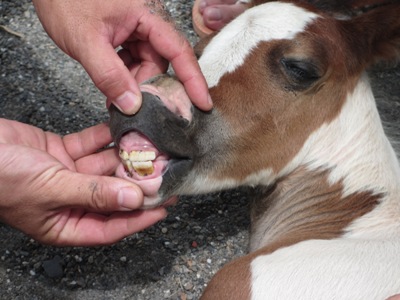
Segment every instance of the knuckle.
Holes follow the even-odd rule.
[[[101,211],[105,211],[109,209],[109,207],[105,191],[103,186],[97,182],[95,181],[94,181],[90,183],[89,188],[91,193],[90,202],[90,206],[97,210]]]

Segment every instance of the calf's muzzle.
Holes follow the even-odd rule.
[[[110,120],[110,129],[115,144],[119,149],[121,140],[125,134],[134,131],[139,133],[151,142],[159,152],[168,158],[167,166],[161,175],[162,179],[160,187],[157,192],[146,199],[146,194],[144,208],[158,206],[176,194],[175,188],[181,184],[193,166],[193,162],[196,151],[196,146],[194,140],[195,129],[193,130],[192,122],[170,110],[158,96],[148,92],[142,92],[142,105],[139,111],[134,115],[126,115],[122,113],[113,105],[109,108]],[[138,184],[145,184],[146,178]],[[193,108],[197,115],[198,110],[194,107]]]

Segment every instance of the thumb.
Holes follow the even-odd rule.
[[[122,112],[129,115],[136,113],[140,108],[142,100],[140,90],[136,81],[110,43],[100,43],[97,45],[92,45],[88,51],[79,58],[79,61],[91,78],[96,86],[107,98],[107,107],[112,103]]]
[[[73,207],[85,208],[93,211],[100,212],[127,211],[134,210],[141,208],[143,204],[143,193],[139,187],[125,180],[114,177],[104,176],[98,176],[76,173],[66,170],[59,172],[48,182],[51,186],[50,191],[56,191],[57,195],[53,195],[53,199],[58,199],[58,205]]]

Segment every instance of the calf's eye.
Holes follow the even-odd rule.
[[[311,84],[320,78],[319,72],[316,66],[308,61],[282,58],[281,60],[281,64],[283,67],[284,71],[290,80],[293,84],[295,89],[300,89],[309,87]]]

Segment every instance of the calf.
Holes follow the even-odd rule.
[[[249,9],[225,27],[221,32],[201,42],[198,49],[201,54],[199,63],[206,78],[215,107],[211,112],[202,112],[192,106],[180,83],[171,77],[161,76],[143,84],[143,106],[135,117],[124,116],[112,107],[110,125],[123,162],[116,175],[139,184],[146,194],[145,207],[161,205],[174,195],[203,193],[241,186],[254,186],[259,193],[252,200],[250,254],[229,263],[216,274],[205,290],[202,299],[383,299],[400,292],[400,168],[395,154],[383,130],[365,69],[376,61],[397,58],[400,45],[400,8],[398,2],[378,7],[352,18],[337,19],[306,3],[270,2]]]

